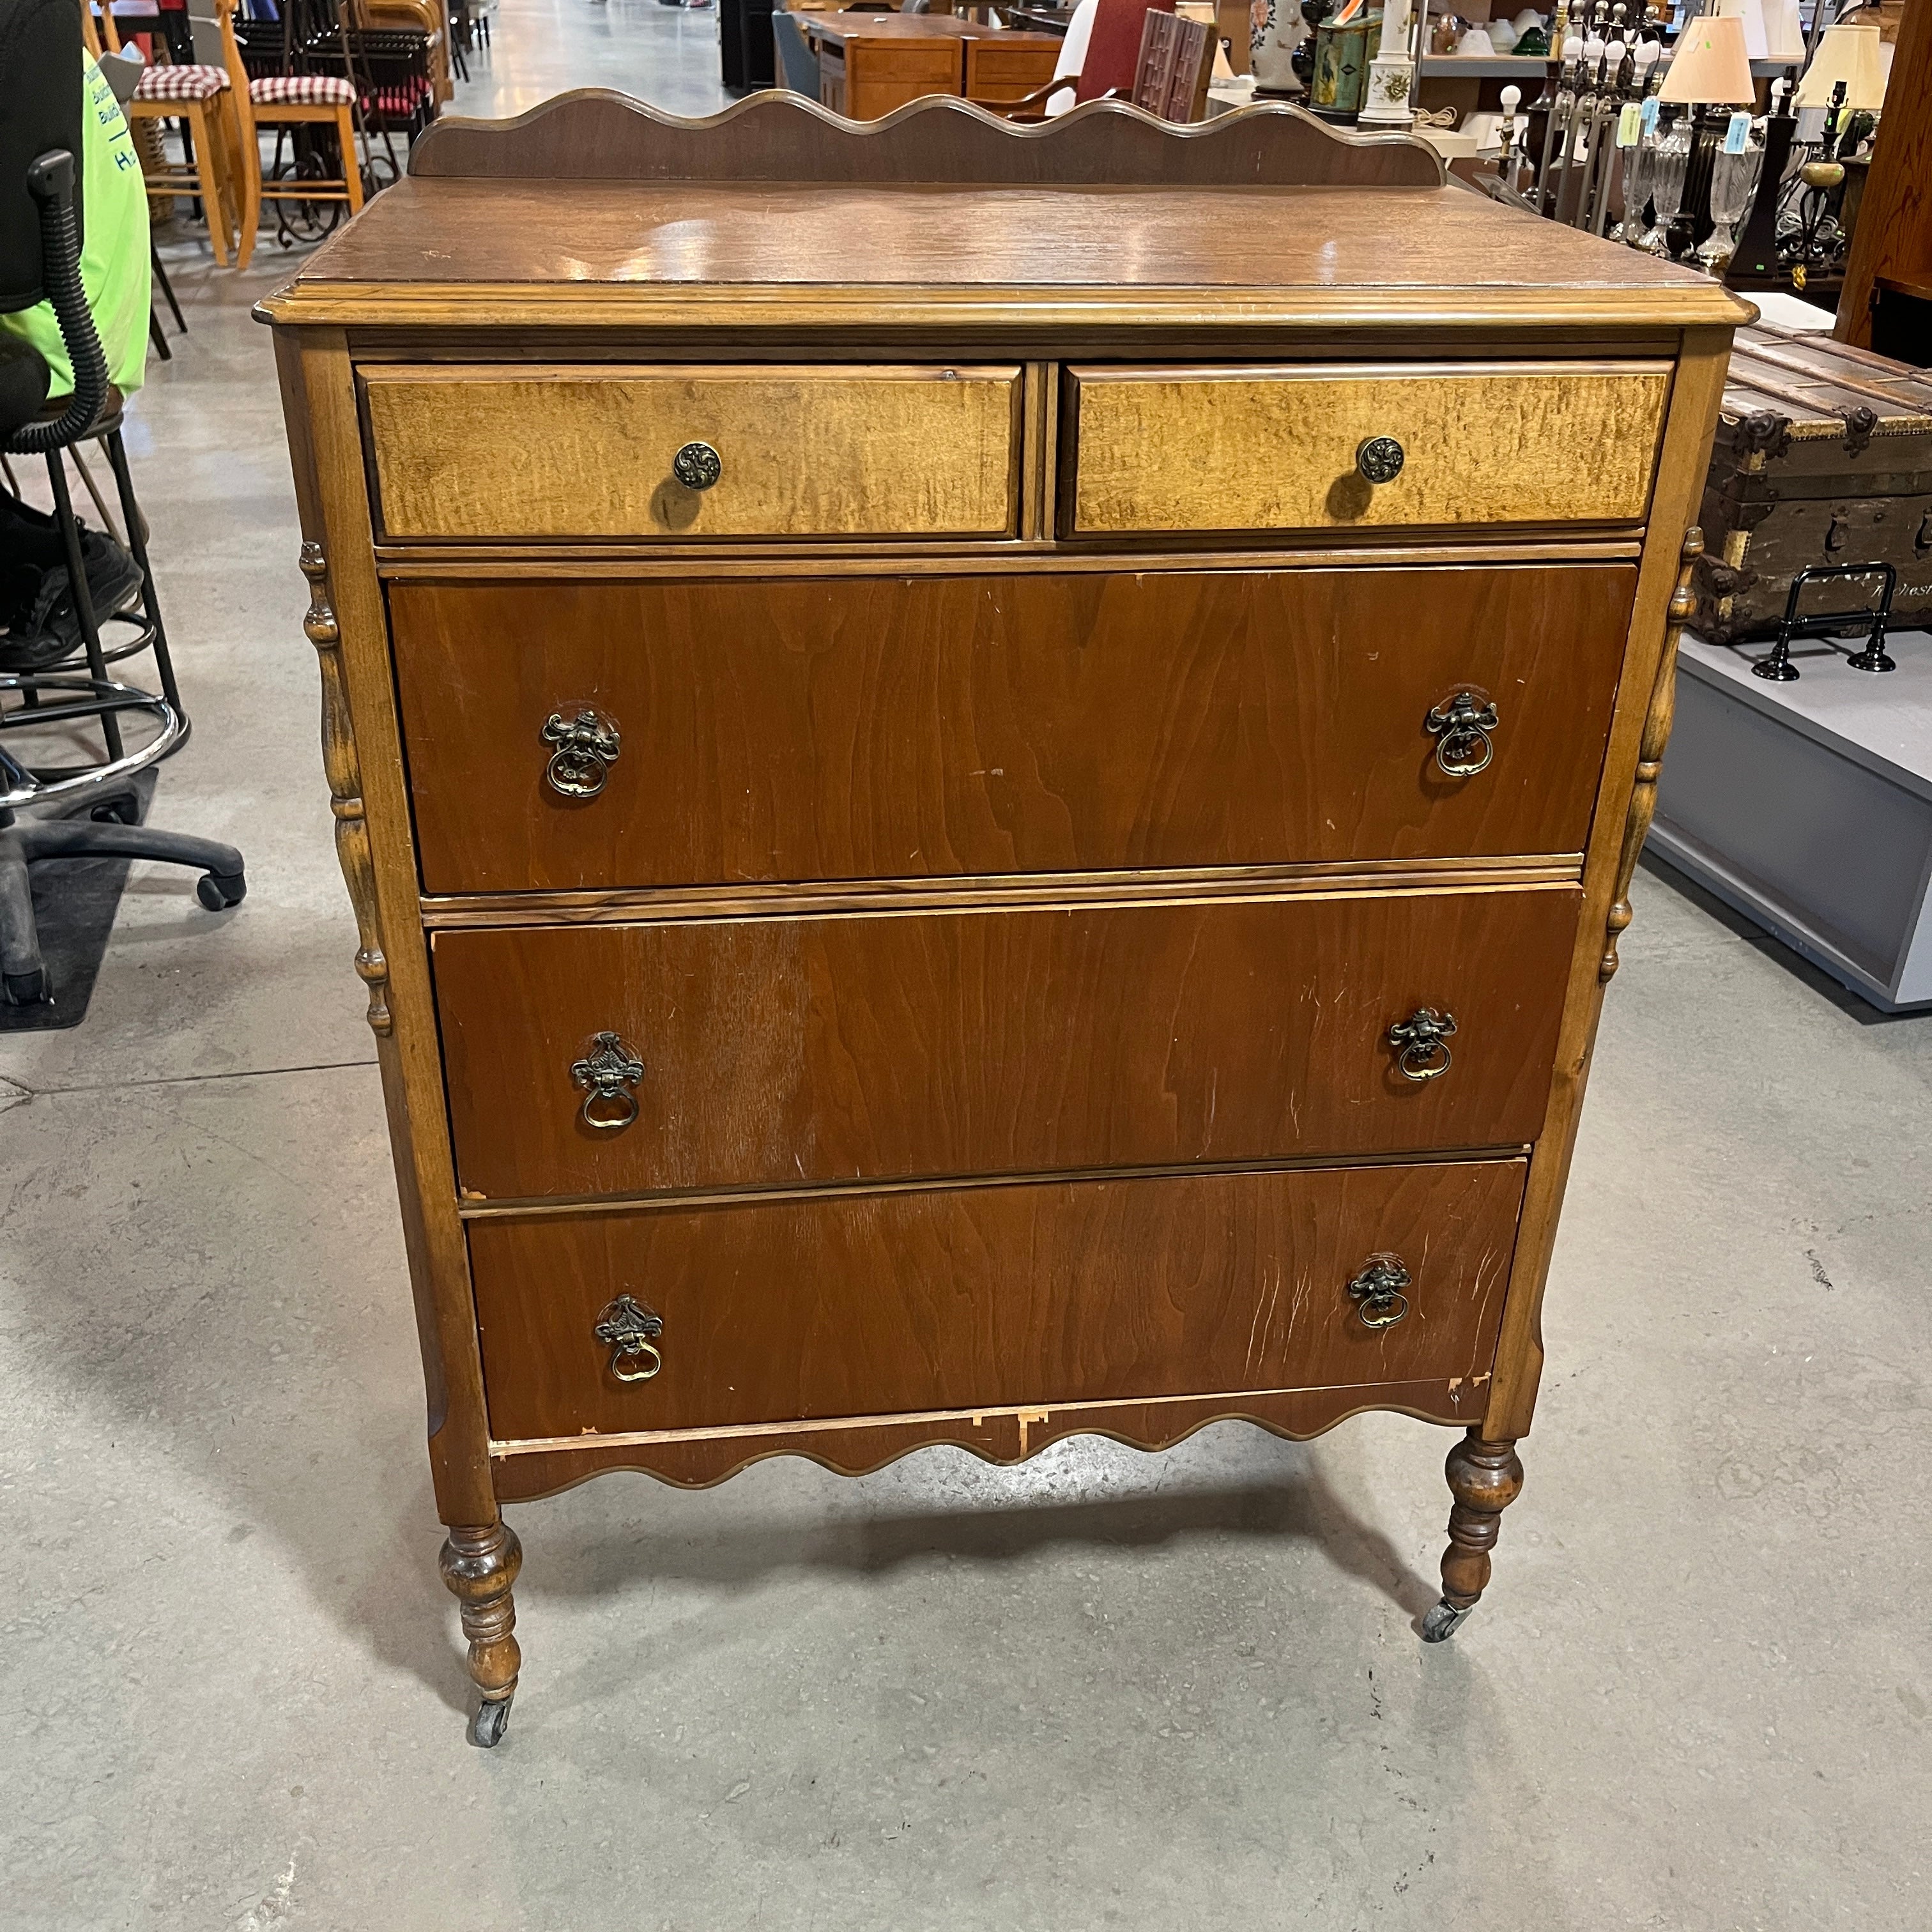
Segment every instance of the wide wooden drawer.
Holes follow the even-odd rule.
[[[989,1407],[1336,1386],[1374,1387],[1489,1373],[1523,1184],[1524,1162],[1514,1160],[1040,1183],[472,1222],[468,1230],[491,1436],[505,1441]],[[1370,1328],[1349,1286],[1378,1252],[1398,1256],[1408,1274],[1406,1310],[1390,1326]],[[651,1345],[662,1366],[640,1381],[652,1358],[596,1339],[620,1295],[662,1325]]]
[[[367,366],[360,370],[382,536],[388,538],[536,539],[1000,536],[1016,530],[1020,374],[1016,367]],[[676,472],[680,452],[701,445],[716,458],[716,482],[691,488]]]
[[[609,582],[405,582],[389,590],[397,670],[424,889],[432,894],[696,884],[902,878],[1579,852],[1586,842],[1634,587],[1630,566],[1354,571],[1225,571]],[[1496,708],[1491,763],[1475,776],[1450,776],[1429,724],[1463,690]],[[590,712],[615,756],[572,770],[564,740]]]
[[[1668,363],[1520,363],[1504,365],[1402,364],[1264,368],[1088,368],[1066,370],[1068,413],[1060,527],[1065,536],[1408,526],[1438,526],[1637,520],[1645,515],[1670,378]],[[1364,445],[1381,438],[1400,445],[1402,466],[1390,481],[1370,482],[1360,463]]]
[[[438,932],[433,954],[458,1177],[467,1197],[502,1198],[1271,1159],[1526,1144],[1540,1131],[1580,896],[1554,887],[970,911]],[[1402,1072],[1388,1030],[1425,1006],[1454,1017],[1449,1071],[1416,1081]],[[618,1064],[642,1066],[606,1104],[596,1094],[598,1034],[616,1035]],[[595,1128],[584,1114],[620,1118],[634,1100],[636,1117],[621,1128]]]

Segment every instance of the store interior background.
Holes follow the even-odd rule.
[[[533,1642],[516,1729],[494,1755],[454,1748],[463,1688],[422,1444],[422,1390],[381,1100],[316,746],[316,676],[269,340],[248,311],[297,260],[265,238],[248,274],[214,268],[198,238],[161,242],[189,325],[131,411],[127,433],[195,739],[160,778],[166,820],[244,847],[250,897],[214,931],[176,872],[136,868],[86,1023],[0,1041],[8,1546],[9,1920],[16,1925],[546,1928],[1252,1927],[1864,1927],[1911,1924],[1924,1894],[1901,1852],[1932,1816],[1932,1692],[1923,1665],[1932,1558],[1928,1445],[1932,1028],[1881,1016],[1667,872],[1647,862],[1604,1025],[1545,1315],[1552,1365],[1489,1595],[1454,1645],[1418,1643],[1442,1534],[1442,1432],[1373,1415],[1306,1445],[1222,1424],[1157,1459],[1096,1440],[1063,1443],[1016,1471],[934,1450],[855,1483],[789,1460],[695,1494],[620,1476],[551,1503],[518,1605]],[[720,108],[715,15],[636,0],[504,0],[448,112],[512,114],[571,86],[609,86],[682,114]]]

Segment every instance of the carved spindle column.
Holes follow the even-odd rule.
[[[1606,984],[1618,969],[1618,941],[1634,918],[1628,896],[1636,868],[1654,814],[1657,785],[1674,719],[1676,663],[1682,632],[1694,610],[1692,574],[1705,548],[1702,530],[1694,526],[1684,536],[1678,580],[1668,608],[1669,626],[1646,718],[1636,777],[1619,858],[1615,898],[1606,921],[1605,949],[1599,967],[1600,983]]]
[[[1449,1451],[1444,1472],[1454,1499],[1448,1523],[1449,1546],[1442,1562],[1444,1597],[1424,1619],[1420,1635],[1425,1642],[1441,1642],[1452,1634],[1472,1612],[1490,1579],[1492,1551],[1498,1535],[1501,1514],[1520,1493],[1524,1473],[1513,1441],[1486,1442],[1474,1428]]]
[[[303,628],[319,653],[322,691],[322,740],[324,764],[336,823],[336,847],[358,926],[359,946],[354,965],[368,990],[368,1022],[380,1036],[390,1034],[393,1022],[387,1003],[388,974],[378,922],[373,858],[361,793],[359,766],[341,661],[340,628],[328,598],[326,557],[320,544],[306,541],[302,546],[298,565],[310,584],[310,603]]]
[[[452,1526],[441,1552],[439,1567],[445,1583],[458,1600],[462,1630],[469,1645],[468,1669],[483,1700],[470,1727],[472,1740],[485,1748],[494,1746],[505,1731],[520,1670],[521,1652],[515,1638],[513,1587],[523,1560],[520,1544],[514,1533],[500,1520],[496,1524],[480,1527]]]

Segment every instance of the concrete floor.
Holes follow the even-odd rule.
[[[1645,874],[1608,1012],[1547,1309],[1550,1371],[1490,1598],[1452,1644],[1419,1645],[1446,1512],[1442,1432],[1392,1417],[1360,1418],[1308,1446],[1224,1424],[1162,1458],[1076,1442],[1008,1472],[938,1450],[857,1483],[788,1460],[690,1496],[620,1475],[512,1515],[528,1551],[519,1604],[527,1663],[508,1739],[492,1755],[465,1747],[463,1678],[421,1446],[421,1390],[381,1112],[316,744],[316,681],[268,344],[246,306],[285,270],[272,244],[240,279],[180,242],[168,250],[192,330],[140,400],[130,438],[197,736],[162,775],[155,818],[242,844],[252,890],[232,916],[204,914],[180,875],[137,873],[86,1024],[0,1042],[0,1388],[7,1552],[3,1922],[11,1929],[530,1932],[1217,1928],[1923,1928],[1932,1794],[1928,1264],[1932,1022],[1882,1019],[1661,874]],[[555,85],[593,79],[694,107],[711,85],[711,17],[636,4],[506,4],[470,100],[512,108]]]

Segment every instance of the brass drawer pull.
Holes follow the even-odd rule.
[[[1402,1320],[1408,1311],[1409,1302],[1403,1291],[1412,1286],[1412,1276],[1398,1256],[1384,1252],[1371,1256],[1360,1273],[1347,1286],[1347,1293],[1357,1304],[1357,1312],[1362,1324],[1372,1330],[1387,1329]]]
[[[1452,1014],[1424,1007],[1390,1028],[1387,1037],[1389,1045],[1398,1049],[1398,1067],[1406,1078],[1418,1084],[1436,1078],[1449,1071],[1453,1057],[1445,1040],[1456,1032],[1456,1022]]]
[[[1444,775],[1456,778],[1472,777],[1486,769],[1492,760],[1494,748],[1490,734],[1498,728],[1499,718],[1495,704],[1474,691],[1462,688],[1426,714],[1425,727],[1436,739],[1435,762]]]
[[[553,712],[541,728],[542,741],[555,747],[546,770],[546,781],[554,791],[566,798],[587,799],[596,796],[604,789],[609,765],[619,757],[621,740],[616,720],[592,709],[584,707],[566,720],[561,712]]]
[[[634,1382],[650,1379],[658,1373],[663,1366],[662,1354],[655,1345],[664,1329],[662,1318],[625,1293],[604,1307],[593,1329],[594,1340],[610,1347],[610,1372],[621,1382]]]
[[[1385,435],[1366,438],[1358,446],[1355,462],[1360,474],[1372,485],[1390,482],[1400,473],[1406,458],[1403,446],[1396,439]]]
[[[644,1065],[614,1031],[598,1032],[586,1056],[572,1064],[570,1071],[574,1084],[585,1090],[579,1115],[586,1126],[600,1132],[621,1132],[637,1118],[639,1109],[634,1089],[645,1072]]]
[[[703,441],[692,441],[680,447],[673,458],[672,470],[677,481],[688,489],[700,491],[710,488],[718,482],[722,475],[722,458],[716,448]]]

